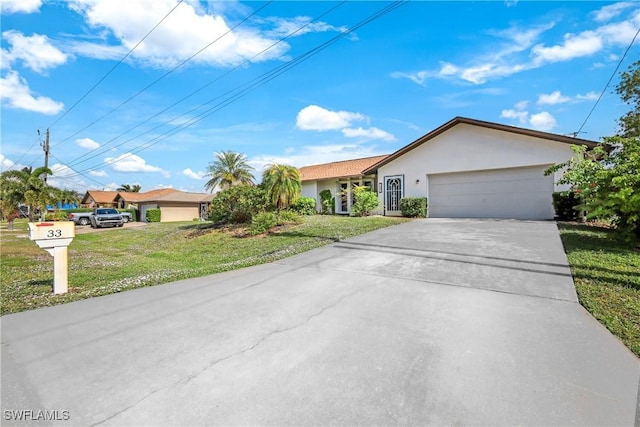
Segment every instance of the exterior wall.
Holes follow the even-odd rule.
[[[574,155],[569,144],[524,135],[520,135],[466,124],[459,124],[378,169],[378,180],[384,183],[384,176],[404,175],[404,197],[428,197],[428,189],[427,174],[480,170],[510,168],[539,165],[549,165],[565,161]],[[562,173],[557,173],[554,179],[555,183]],[[384,197],[384,192],[378,196]]]

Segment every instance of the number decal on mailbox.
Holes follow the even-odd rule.
[[[47,235],[47,237],[52,238],[57,237],[61,237],[62,235],[62,230],[60,229],[56,229],[52,230],[48,230]]]

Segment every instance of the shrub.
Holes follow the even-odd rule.
[[[67,221],[67,215],[66,211],[55,211],[57,212],[50,213],[46,213],[45,216],[45,221]]]
[[[158,208],[152,208],[146,210],[146,222],[160,222],[161,220],[161,210]]]
[[[303,222],[301,217],[297,212],[289,211],[285,210],[278,213],[276,218],[277,222],[276,226],[277,225],[292,224],[299,224]]]
[[[335,199],[332,195],[330,190],[322,190],[319,194],[321,199],[321,214],[335,214]]]
[[[316,200],[310,197],[300,196],[293,205],[290,206],[290,210],[297,213],[301,215],[312,215],[316,213]]]
[[[246,223],[251,222],[253,216],[261,212],[266,210],[269,204],[265,190],[260,187],[245,185],[237,185],[219,192],[213,199],[208,214],[210,220],[217,223]]]
[[[400,209],[403,217],[426,217],[427,207],[427,198],[419,197],[405,197],[400,200]]]
[[[553,192],[553,202],[556,218],[561,221],[576,221],[580,219],[580,210],[578,207],[582,203],[579,196],[572,191]]]
[[[353,187],[353,202],[351,208],[351,214],[355,216],[368,216],[371,212],[379,207],[380,203],[377,193],[372,191],[368,187],[357,185]]]
[[[250,230],[251,234],[255,235],[267,232],[269,230],[277,225],[277,218],[275,213],[271,212],[262,212],[253,216],[251,223],[251,228]]]

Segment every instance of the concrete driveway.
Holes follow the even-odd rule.
[[[472,220],[420,220],[378,231],[271,264],[2,317],[2,395],[3,425],[19,424],[12,420],[24,409],[28,419],[46,415],[60,419],[52,424],[97,425],[629,425],[635,424],[640,370],[639,361],[578,304],[555,223],[547,222]]]

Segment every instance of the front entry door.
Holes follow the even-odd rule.
[[[403,196],[403,175],[393,176],[385,177],[385,215],[401,215],[400,208],[400,201]]]

